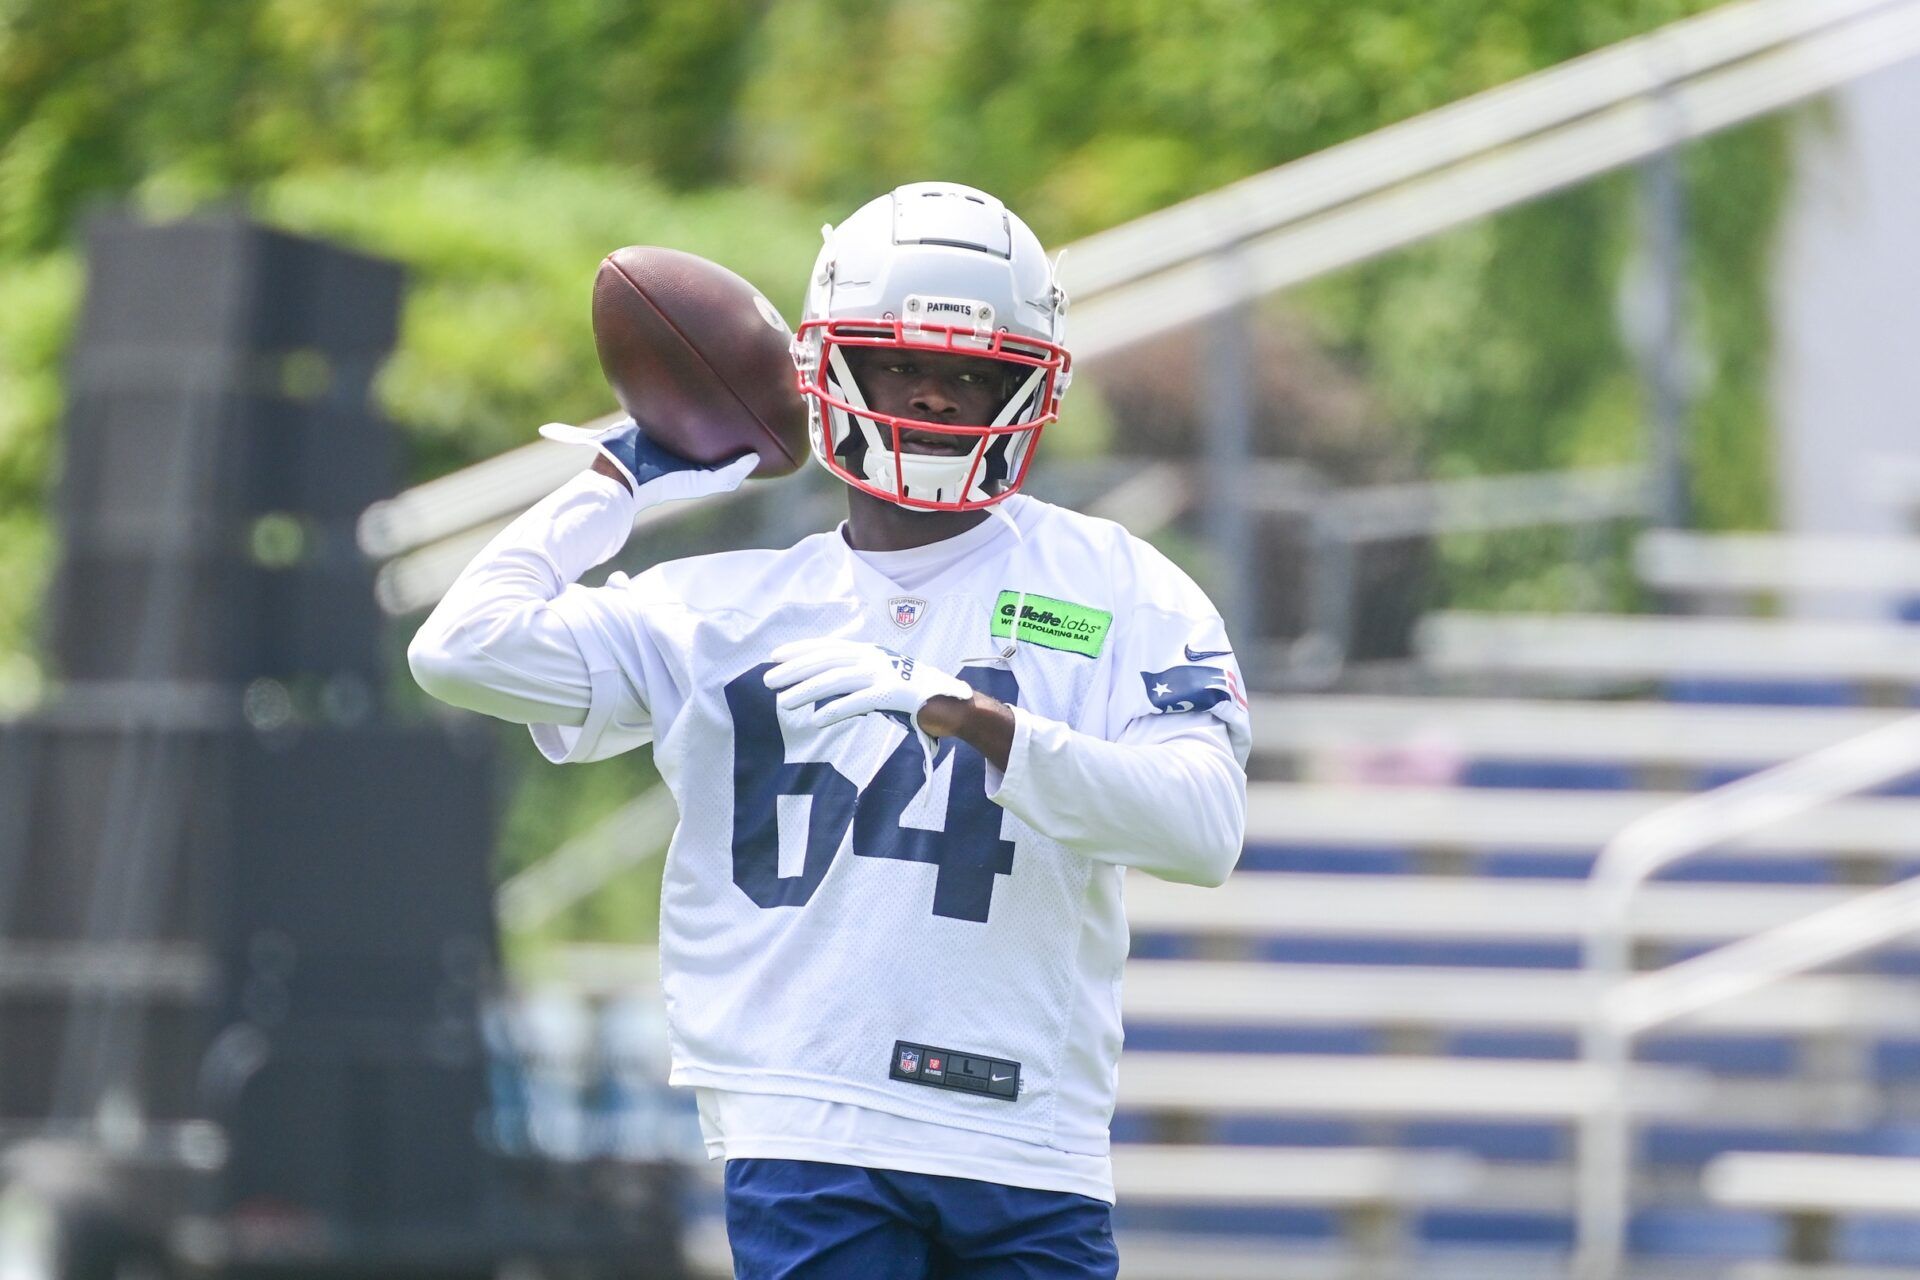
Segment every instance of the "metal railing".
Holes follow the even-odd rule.
[[[1352,639],[1359,592],[1358,556],[1366,546],[1395,541],[1555,527],[1598,526],[1652,515],[1652,490],[1645,469],[1632,466],[1456,478],[1317,491],[1299,481],[1295,464],[1263,463],[1247,472],[1258,487],[1243,491],[1245,509],[1267,515],[1293,515],[1303,520],[1307,551],[1305,617],[1301,636],[1284,647],[1282,683],[1291,688],[1326,688],[1336,682],[1344,670]],[[1257,584],[1245,590],[1257,602]]]
[[[1920,769],[1920,715],[1910,717],[1670,806],[1629,825],[1603,849],[1591,879],[1585,962],[1602,996],[1583,1035],[1582,1056],[1606,1075],[1596,1105],[1583,1122],[1578,1157],[1578,1229],[1574,1271],[1579,1280],[1617,1280],[1622,1275],[1632,1161],[1627,1082],[1635,1039],[1650,1029],[1771,982],[1872,948],[1920,925],[1920,878],[1884,888],[1642,977],[1632,977],[1632,908],[1637,892],[1652,875],[1694,854],[1841,798],[1900,778]]]
[[[1812,595],[1884,596],[1896,600],[1920,593],[1920,538],[1845,534],[1704,533],[1676,530],[1655,530],[1641,536],[1634,549],[1634,561],[1642,582],[1659,590],[1720,595],[1798,593]]]
[[[432,608],[473,558],[511,521],[508,515],[496,515],[475,527],[398,554],[380,569],[375,580],[375,599],[388,615],[401,615]],[[588,465],[588,455],[574,446],[552,445],[566,454],[557,473],[545,457],[528,473],[524,487],[509,490],[519,501],[512,514],[535,502]],[[709,511],[739,502],[746,494],[736,491],[709,497],[699,504],[680,503],[639,509],[634,516],[631,533],[664,527],[697,511]]]
[[[1074,244],[1069,255],[1075,354],[1083,360],[1229,309],[1252,297],[1315,278],[1731,127],[1920,52],[1920,7],[1909,0],[1752,0],[1727,5],[1410,119]],[[1231,251],[1236,270],[1222,273],[1210,259]]]
[[[1886,7],[1886,0],[1766,0],[1725,5],[1380,129],[1373,133],[1085,238],[1072,247],[1073,282],[1079,294],[1091,296],[1265,233],[1284,222],[1309,217],[1413,178],[1498,149],[1667,87],[1816,35]]]
[[[1744,0],[1587,55],[1085,238],[1068,247],[1066,281],[1074,296],[1070,335],[1077,360],[1092,360],[1160,333],[1242,307],[1254,297],[1333,272],[1791,104],[1920,52],[1920,0]],[[562,480],[573,465],[558,445],[528,445],[403,493],[370,509],[361,526],[362,546],[378,559],[416,552],[522,509]],[[411,588],[392,597],[415,600],[439,570],[417,560]]]
[[[570,907],[594,895],[610,881],[664,855],[678,822],[677,806],[663,783],[644,791],[586,830],[501,883],[494,897],[502,928],[511,935],[536,930]]]

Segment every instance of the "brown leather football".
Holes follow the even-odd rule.
[[[601,264],[593,291],[593,326],[600,365],[620,404],[652,440],[674,453],[701,463],[717,463],[751,450],[761,455],[755,478],[789,475],[808,457],[807,409],[796,385],[788,345],[792,334],[777,310],[748,281],[716,263],[688,253],[660,247],[630,246],[611,253]]]

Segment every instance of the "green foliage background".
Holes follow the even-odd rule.
[[[943,175],[995,190],[1056,244],[1708,7],[1696,0],[1106,0],[656,0],[0,0],[0,687],[23,688],[31,672],[32,618],[50,551],[40,514],[60,406],[59,364],[81,277],[73,252],[82,215],[96,202],[135,202],[162,216],[218,201],[399,257],[414,280],[400,348],[380,384],[388,412],[408,431],[416,479],[522,442],[538,421],[589,416],[606,407],[585,324],[586,283],[604,251],[635,240],[671,244],[723,260],[790,305],[822,224],[896,182]],[[1624,175],[1580,188],[1308,287],[1285,300],[1359,376],[1434,473],[1454,475],[1625,460],[1639,453],[1639,394],[1614,321],[1618,279],[1634,241],[1634,184]],[[1785,182],[1785,126],[1770,121],[1692,147],[1686,158],[1695,317],[1705,383],[1694,415],[1702,521],[1720,527],[1765,523],[1771,502],[1765,409],[1767,248]],[[1486,545],[1448,547],[1458,598],[1553,606],[1580,594],[1536,557],[1504,562]],[[548,796],[567,818],[514,820],[510,863],[542,849],[579,814]]]

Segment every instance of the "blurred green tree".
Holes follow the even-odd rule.
[[[148,184],[175,203],[241,194],[276,176],[312,168],[403,168],[429,157],[521,155],[634,167],[682,189],[727,182],[734,98],[748,69],[746,53],[764,5],[740,0],[634,6],[626,0],[555,0],[535,6],[504,0],[172,0],[9,0],[0,6],[0,251],[38,251],[63,243],[88,199],[120,198]]]
[[[48,543],[38,515],[60,403],[58,367],[77,292],[76,226],[93,201],[134,201],[161,215],[219,200],[401,258],[414,278],[401,346],[380,384],[386,407],[414,440],[413,474],[433,474],[525,440],[533,423],[606,407],[586,331],[586,286],[599,254],[633,240],[672,244],[727,261],[791,309],[818,224],[899,181],[945,176],[996,190],[1054,244],[1309,153],[1707,7],[1706,0],[1293,0],[1109,0],[655,0],[328,0],[0,0],[0,690],[20,686]],[[1641,408],[1614,318],[1617,283],[1635,237],[1631,178],[1616,176],[1515,211],[1291,293],[1283,302],[1360,377],[1436,473],[1488,472],[1623,460],[1638,455]],[[1770,121],[1693,147],[1687,156],[1694,311],[1706,383],[1694,415],[1702,520],[1721,527],[1764,523],[1771,504],[1766,422],[1766,255],[1787,171],[1785,125]],[[1447,556],[1459,595],[1525,605],[1566,599],[1547,562],[1466,546]],[[526,857],[568,819],[516,818],[514,860]]]

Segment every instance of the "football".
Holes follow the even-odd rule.
[[[752,475],[759,479],[790,474],[808,457],[806,406],[797,388],[789,351],[790,328],[759,290],[734,272],[696,255],[660,247],[630,246],[608,255],[600,266],[593,290],[593,328],[601,368],[622,408],[662,447],[700,463],[716,463],[754,450],[762,459]]]

